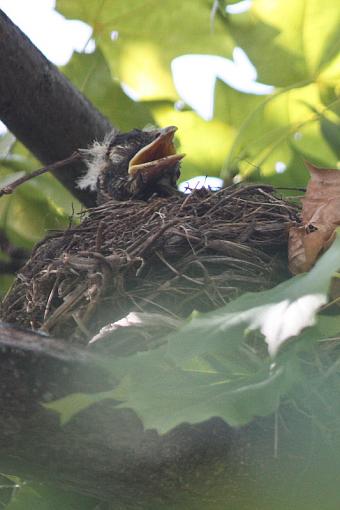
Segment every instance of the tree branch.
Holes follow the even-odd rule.
[[[14,135],[45,165],[68,158],[76,149],[86,147],[95,139],[102,139],[112,127],[108,120],[94,108],[92,104],[44,56],[0,9],[0,118]],[[83,162],[73,162],[68,168],[53,172],[57,178],[82,202],[87,206],[94,206],[96,194],[77,189],[75,184],[78,177],[85,171]]]
[[[175,496],[178,489],[183,488],[191,478],[197,479],[202,487],[207,474],[206,465],[210,461],[227,459],[231,448],[231,441],[237,437],[237,433],[217,418],[203,424],[193,426],[184,425],[163,436],[159,436],[155,430],[144,431],[141,421],[131,409],[117,409],[117,402],[107,399],[97,403],[78,413],[67,423],[62,425],[56,413],[46,408],[44,404],[72,393],[91,393],[112,390],[112,380],[103,369],[99,359],[87,350],[75,347],[60,339],[50,338],[0,322],[0,453],[0,471],[55,484],[102,499],[113,499],[118,508],[142,508],[142,500],[147,508],[150,501],[156,500],[155,508],[159,508],[162,501]]]

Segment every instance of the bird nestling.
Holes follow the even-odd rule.
[[[88,169],[86,174],[77,182],[80,189],[89,188],[97,193],[97,204],[110,200],[127,200],[131,198],[146,200],[153,195],[168,196],[177,192],[176,184],[180,174],[180,161],[185,155],[177,154],[173,140],[176,129],[173,125],[169,127],[149,130],[141,130],[135,129],[127,133],[121,133],[114,131],[105,137],[104,142],[95,142],[89,149],[81,150],[82,156],[86,163]]]

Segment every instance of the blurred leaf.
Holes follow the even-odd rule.
[[[337,157],[340,161],[340,122],[334,122],[325,116],[321,116],[320,127],[321,127],[321,131],[326,141]]]
[[[48,229],[62,229],[68,225],[70,216],[73,216],[75,212],[80,211],[80,204],[51,173],[47,173],[32,180],[22,185],[11,195],[0,197],[0,228],[4,229],[12,243],[17,244],[26,248],[31,248],[33,244],[45,236]],[[24,174],[42,166],[21,143],[16,142],[7,157],[0,161],[0,187]]]
[[[60,424],[64,425],[69,422],[74,415],[89,407],[91,405],[97,402],[107,399],[113,399],[114,396],[111,390],[106,392],[97,393],[91,394],[82,394],[84,393],[71,394],[67,396],[57,400],[42,404],[44,408],[57,412],[60,416]]]
[[[317,310],[326,302],[329,284],[333,274],[340,267],[340,236],[321,258],[309,273],[291,279],[268,291],[246,294],[218,310],[206,314],[196,315],[176,332],[167,337],[167,344],[153,350],[136,353],[126,357],[103,362],[119,383],[112,391],[94,395],[71,395],[47,406],[59,412],[64,422],[76,412],[100,398],[105,399],[110,398],[121,401],[120,407],[131,407],[142,419],[146,428],[156,428],[163,433],[183,422],[196,423],[217,415],[232,425],[237,426],[248,422],[255,416],[270,414],[277,409],[281,396],[286,394],[301,376],[296,349],[291,349],[278,356],[275,363],[269,357],[249,346],[246,339],[250,331],[260,329],[265,337],[270,352],[273,356],[292,337],[297,345],[300,337],[305,349],[308,341],[310,348],[319,338],[319,332],[335,333],[339,325],[338,320],[325,327],[325,321],[321,322],[321,329],[317,327],[310,329],[312,335],[298,334],[305,328],[315,323]]]
[[[124,401],[123,406],[133,408],[145,421],[146,426],[159,428],[163,431],[183,421],[192,423],[217,415],[234,425],[245,423],[255,415],[261,415],[274,411],[280,396],[298,375],[292,356],[283,366],[279,361],[274,371],[270,370],[270,361],[256,356],[241,343],[247,329],[258,327],[271,339],[274,332],[284,336],[287,326],[293,327],[289,335],[296,335],[303,326],[310,325],[310,310],[300,308],[299,303],[302,297],[314,295],[323,296],[318,306],[324,302],[332,275],[339,266],[340,238],[320,260],[311,272],[301,277],[296,277],[271,290],[242,296],[219,310],[194,318],[176,333],[169,337],[167,347],[121,359],[121,370],[127,370],[120,385],[114,393],[116,398]],[[289,318],[275,312],[279,304],[290,303],[291,311],[296,308]],[[211,357],[220,360],[219,369],[211,361]]]
[[[283,163],[288,170],[296,152],[301,154],[301,159],[306,158],[324,166],[334,167],[337,161],[336,156],[322,136],[319,121],[325,107],[320,101],[317,86],[313,84],[304,87],[287,89],[266,98],[255,107],[241,125],[236,136],[224,167],[224,175],[235,172],[235,166],[244,177],[252,173],[257,166],[263,176],[271,176],[277,172],[277,162]],[[226,86],[226,102],[228,102],[228,90]],[[221,103],[222,90],[220,86],[219,94]]]
[[[224,28],[223,22],[218,16],[215,20],[213,33],[210,28],[210,14],[212,3],[205,0],[186,1],[180,0],[164,0],[160,2],[153,0],[108,0],[104,2],[100,0],[85,3],[74,0],[58,0],[56,5],[59,12],[69,18],[81,19],[93,27],[96,41],[103,51],[115,76],[122,82],[128,85],[142,98],[154,99],[168,97],[172,99],[178,98],[172,82],[170,67],[172,59],[185,53],[210,54],[229,56],[234,45]]]
[[[121,375],[121,381],[117,389],[94,396],[75,394],[48,404],[49,409],[54,410],[60,414],[62,423],[66,423],[75,414],[100,399],[110,399],[122,401],[121,407],[128,407],[133,409],[143,421],[145,428],[157,428],[161,434],[183,422],[197,423],[213,416],[220,416],[232,425],[239,425],[248,422],[256,415],[268,415],[276,409],[280,395],[292,385],[296,378],[296,365],[292,362],[289,367],[281,366],[271,370],[270,363],[254,356],[251,351],[234,349],[234,353],[230,350],[227,357],[212,354],[203,358],[193,358],[181,368],[175,365],[166,355],[164,347],[145,353],[141,353],[114,361],[106,362],[106,366],[116,375]]]
[[[258,364],[249,369],[244,361],[241,371],[237,360],[234,364],[234,357],[230,356],[227,366],[222,365],[225,359],[217,359],[219,368],[215,368],[214,360],[194,359],[181,369],[164,360],[157,359],[154,352],[146,358],[135,358],[125,363],[132,370],[122,380],[115,393],[115,398],[123,401],[122,407],[132,407],[142,419],[146,428],[157,428],[161,434],[183,422],[195,423],[204,421],[214,416],[219,416],[231,425],[237,426],[248,422],[256,415],[268,415],[277,408],[281,394],[290,387],[296,377],[293,363],[288,368],[281,366],[270,369],[269,363]]]
[[[149,102],[155,120],[160,126],[175,125],[178,127],[177,137],[180,145],[180,152],[187,154],[181,165],[182,170],[181,179],[185,180],[197,175],[218,175],[226,154],[229,149],[234,136],[234,132],[232,128],[218,119],[207,122],[201,118],[193,111],[179,111],[175,109],[173,103],[169,101]]]
[[[243,123],[251,113],[258,108],[271,96],[251,94],[244,93],[232,88],[223,81],[219,79],[216,80],[214,95],[214,118],[220,120],[237,129],[241,127]]]
[[[242,24],[239,23],[239,14],[228,16],[228,27],[237,44],[244,49],[257,69],[260,81],[268,84],[284,87],[306,80],[311,81],[335,59],[340,48],[339,30],[340,26],[340,13],[337,0],[326,0],[322,2],[315,0],[302,0],[291,2],[264,0],[253,0],[250,11],[242,16]]]
[[[91,498],[69,492],[64,491],[60,489],[55,489],[41,484],[37,485],[31,484],[24,484],[14,492],[11,500],[5,508],[8,510],[77,510],[81,509],[84,510],[95,510],[96,502]]]
[[[32,245],[44,237],[49,229],[61,229],[68,225],[68,219],[62,211],[48,207],[47,199],[39,197],[39,194],[26,196],[26,193],[19,189],[12,195],[2,197],[0,203],[0,228],[4,230],[10,241],[15,244],[28,248],[32,248]]]
[[[194,318],[189,322],[176,334],[170,336],[168,346],[168,353],[180,366],[193,356],[201,356],[212,349],[216,352],[222,352],[234,342],[239,342],[246,330],[260,328],[271,348],[270,343],[278,337],[283,341],[298,334],[304,327],[310,325],[309,313],[311,308],[300,309],[300,299],[305,297],[314,296],[320,296],[319,308],[327,299],[327,292],[332,275],[340,266],[340,236],[338,235],[333,245],[321,258],[310,272],[290,279],[269,290],[256,293],[247,293],[218,310]],[[285,313],[290,306],[292,310],[296,304],[296,310],[289,321],[286,320]],[[313,308],[314,316],[317,308]],[[291,332],[296,328],[296,332]]]
[[[12,284],[13,282],[14,277],[9,275],[0,275],[0,298],[2,299]]]
[[[98,48],[93,54],[84,54],[74,53],[69,63],[63,68],[63,72],[67,75],[74,85],[92,101],[100,111],[112,121],[113,125],[124,131],[127,131],[133,128],[142,128],[148,123],[153,123],[153,118],[147,107],[143,103],[134,101],[127,96],[123,91],[118,81],[112,78],[110,69],[101,51]]]

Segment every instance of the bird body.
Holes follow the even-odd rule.
[[[80,189],[89,188],[97,193],[97,200],[100,204],[110,199],[121,200],[127,200],[131,198],[146,200],[155,194],[159,196],[169,196],[177,191],[176,183],[180,175],[180,161],[185,155],[177,154],[173,141],[174,134],[177,128],[172,126],[165,128],[146,130],[133,130],[127,133],[122,133],[114,131],[107,135],[102,142],[95,142],[90,148],[81,151],[87,166],[87,173],[77,182]]]

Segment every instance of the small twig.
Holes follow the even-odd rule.
[[[306,192],[306,188],[298,187],[275,187],[275,190],[288,190],[304,192],[304,193]]]
[[[96,236],[95,249],[96,252],[100,252],[101,246],[102,248],[103,237],[104,221],[100,219]]]
[[[73,307],[83,298],[86,292],[87,288],[87,281],[77,287],[70,293],[64,298],[64,302],[57,308],[53,312],[49,318],[42,323],[40,330],[48,333],[56,324],[61,317],[62,316],[70,312]]]
[[[52,300],[55,294],[55,292],[60,281],[60,273],[57,275],[53,285],[47,301],[45,309],[44,314],[43,320],[46,321],[47,317],[51,307]]]
[[[52,170],[55,170],[63,167],[74,161],[82,159],[82,155],[79,151],[75,151],[72,155],[65,159],[48,165],[30,173],[14,181],[10,184],[0,189],[0,196],[11,194],[14,190],[22,184],[34,178]]]
[[[156,233],[150,236],[149,237],[146,242],[142,245],[139,251],[135,250],[131,253],[129,250],[129,255],[136,255],[134,254],[141,256],[146,250],[152,246],[152,245],[165,231],[179,222],[179,218],[177,218],[173,220],[168,222],[168,223],[163,225]]]

